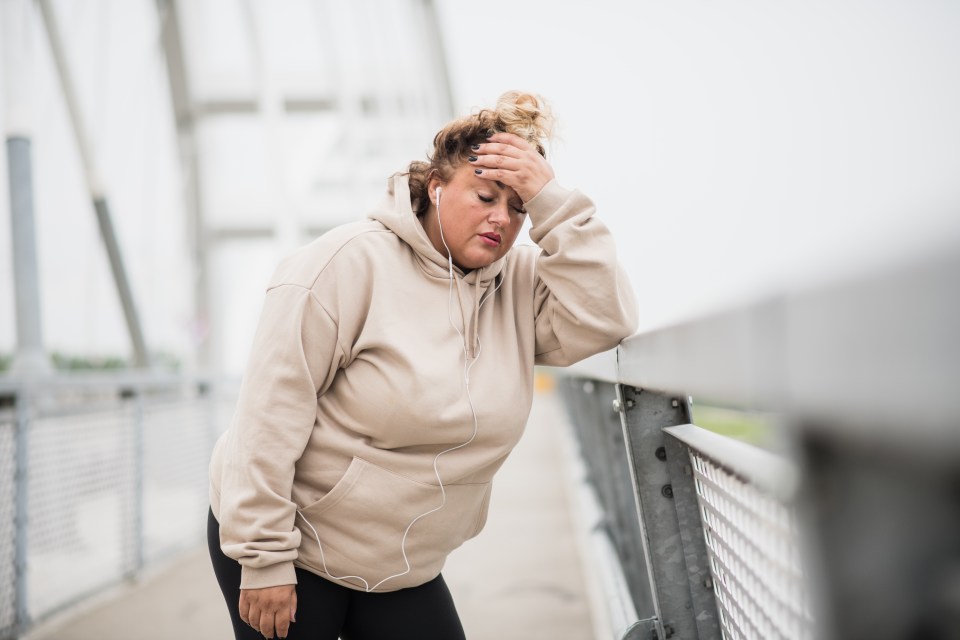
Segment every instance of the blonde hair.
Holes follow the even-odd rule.
[[[493,109],[482,109],[474,114],[457,119],[444,126],[435,136],[432,151],[428,156],[428,162],[414,161],[410,163],[407,173],[409,180],[412,207],[417,216],[421,216],[429,210],[430,200],[427,190],[430,179],[436,174],[443,181],[451,179],[453,172],[472,154],[471,145],[484,143],[488,137],[498,132],[512,133],[530,142],[542,156],[546,157],[544,143],[552,137],[554,126],[554,119],[549,107],[542,97],[517,91],[508,91],[499,97]]]

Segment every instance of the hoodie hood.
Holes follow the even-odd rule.
[[[463,337],[465,354],[470,361],[478,357],[480,345],[478,336],[480,307],[496,290],[495,283],[505,263],[506,255],[489,265],[466,273],[437,251],[428,237],[422,225],[412,209],[408,178],[405,174],[397,173],[392,176],[388,182],[387,196],[382,203],[369,217],[381,223],[394,233],[412,249],[422,270],[428,276],[450,282],[451,305],[455,291],[460,315],[461,327],[453,326]],[[451,324],[456,321],[451,316]],[[468,291],[473,288],[472,296]]]
[[[429,239],[422,225],[412,209],[408,178],[405,174],[397,173],[389,178],[386,196],[368,217],[381,223],[395,234],[413,250],[424,272],[429,276],[445,280],[449,280],[448,259],[438,252]],[[500,274],[506,260],[505,256],[485,267],[466,273],[454,264],[453,270],[457,280],[477,287],[482,291]]]

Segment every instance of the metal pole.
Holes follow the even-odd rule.
[[[16,592],[15,596],[16,614],[16,622],[15,627],[18,633],[22,633],[29,625],[29,612],[27,607],[28,587],[28,575],[27,548],[29,517],[28,507],[29,487],[28,459],[30,412],[34,393],[29,385],[25,385],[19,389],[16,398],[16,430],[15,434],[16,458],[15,484],[16,488],[15,527],[15,572]]]
[[[110,214],[105,191],[89,146],[72,79],[66,59],[55,14],[49,0],[38,0],[61,85],[64,100],[68,110],[79,153],[85,172],[88,187],[97,217],[101,234],[105,245],[131,339],[135,367],[146,367],[150,363],[141,326]]]
[[[662,428],[690,422],[688,402],[667,395],[617,384],[617,398],[615,406],[621,417],[641,527],[660,639],[679,638],[686,640],[719,640],[720,634],[715,605],[704,583],[709,571],[703,544],[695,544],[702,531],[699,521],[689,512],[695,502],[692,478],[683,476],[684,457],[680,445],[668,443]],[[677,497],[687,506],[678,508]]]
[[[282,256],[296,247],[300,238],[299,220],[293,208],[289,204],[281,172],[283,150],[280,141],[285,108],[281,92],[266,66],[265,40],[262,13],[268,10],[266,3],[255,0],[241,0],[240,6],[253,63],[253,68],[257,94],[257,116],[265,134],[268,171],[265,179],[267,186],[274,195],[273,201],[276,208],[269,213],[274,221],[274,240]]]
[[[422,0],[424,10],[423,14],[426,22],[426,31],[428,36],[431,58],[436,66],[436,75],[441,87],[444,108],[446,112],[445,116],[452,117],[455,112],[455,105],[444,43],[434,0]]]
[[[202,202],[200,196],[202,178],[198,161],[194,104],[189,88],[187,63],[180,23],[178,6],[175,0],[156,0],[157,9],[172,105],[176,123],[180,162],[183,170],[185,202],[190,220],[190,241],[195,271],[193,289],[193,299],[195,320],[196,364],[203,370],[214,364],[211,352],[208,251]]]
[[[145,530],[144,524],[145,506],[144,467],[145,457],[144,445],[145,413],[144,388],[139,386],[133,391],[134,397],[133,463],[132,468],[133,476],[133,551],[132,566],[128,577],[136,578],[144,568]]]
[[[11,371],[16,374],[29,375],[48,373],[52,368],[43,348],[40,290],[33,199],[30,127],[30,104],[32,71],[31,22],[31,9],[29,0],[4,0],[1,13],[5,88],[4,105],[12,239],[12,247],[17,339],[17,348]]]

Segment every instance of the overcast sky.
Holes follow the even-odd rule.
[[[695,0],[644,2],[545,0],[465,2],[437,0],[459,111],[490,104],[505,89],[518,88],[540,93],[551,101],[560,120],[562,138],[551,155],[561,183],[582,189],[598,203],[600,214],[617,233],[620,251],[642,300],[642,328],[649,328],[779,289],[865,269],[960,236],[960,4],[949,2],[787,0],[774,3]]]

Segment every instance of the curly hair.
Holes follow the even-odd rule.
[[[411,161],[406,174],[409,180],[412,208],[418,217],[429,211],[430,199],[427,192],[430,179],[436,175],[445,181],[450,179],[454,171],[472,154],[471,146],[485,142],[488,137],[498,132],[508,132],[523,138],[532,144],[542,156],[546,157],[544,142],[552,137],[554,125],[554,119],[548,106],[541,96],[510,90],[499,97],[494,108],[481,110],[474,114],[457,119],[447,124],[437,133],[433,141],[433,149],[426,161]]]

